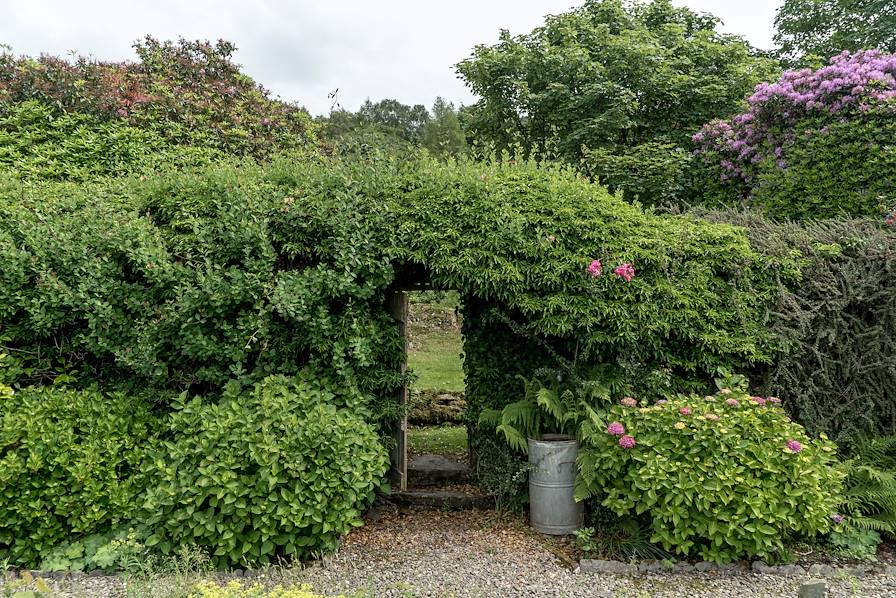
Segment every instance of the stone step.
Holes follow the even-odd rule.
[[[408,484],[410,488],[418,488],[438,486],[450,484],[463,484],[470,481],[470,469],[467,464],[442,455],[425,454],[411,457],[408,463]]]
[[[490,509],[494,508],[494,501],[492,497],[481,495],[470,494],[458,491],[446,490],[422,490],[418,489],[395,493],[390,496],[392,502],[402,508],[412,507],[435,510],[445,509],[450,510],[461,510]]]

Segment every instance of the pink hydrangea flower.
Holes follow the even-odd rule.
[[[635,274],[634,267],[628,263],[624,263],[616,267],[613,271],[614,273],[629,282],[634,278]]]
[[[794,453],[798,453],[802,451],[803,447],[801,443],[792,439],[787,441],[787,447],[790,451]]]
[[[707,420],[716,421],[720,419],[718,415],[714,413],[707,413],[705,417],[706,417]]]
[[[688,407],[683,407],[679,409],[679,413],[683,415],[691,415],[692,413],[692,409]]]
[[[732,398],[730,398],[725,401],[725,403],[730,406],[735,406],[735,407],[739,405],[739,403],[736,399]]]
[[[620,402],[621,405],[625,407],[633,407],[637,406],[637,402],[634,398],[630,397],[624,397]]]
[[[618,442],[619,446],[625,449],[629,449],[633,448],[636,444],[635,439],[629,435],[625,435],[620,438]]]
[[[751,400],[761,406],[764,406],[766,403],[766,399],[760,396],[755,396],[751,397]]]
[[[588,274],[589,274],[593,277],[597,277],[601,276],[602,272],[602,265],[600,260],[593,260],[590,264],[586,270]]]
[[[767,401],[773,404],[781,404],[781,400],[779,398],[775,397],[769,397],[768,396]]]
[[[607,429],[608,434],[615,436],[621,436],[625,434],[625,429],[622,423],[614,421],[614,422],[610,423]]]

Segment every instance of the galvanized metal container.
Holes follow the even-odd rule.
[[[528,451],[530,468],[529,478],[530,524],[537,532],[553,535],[563,535],[570,534],[583,526],[584,503],[574,501],[574,486],[577,470],[576,465],[577,441],[569,436],[546,434],[540,440],[528,439]]]

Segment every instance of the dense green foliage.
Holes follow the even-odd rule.
[[[185,543],[195,543],[209,551],[216,565],[256,565],[273,557],[306,558],[335,550],[337,539],[355,525],[361,525],[361,509],[371,501],[389,462],[375,430],[361,418],[364,399],[333,384],[308,379],[292,380],[272,376],[249,390],[227,389],[218,404],[205,404],[199,398],[177,403],[169,419],[167,438],[152,455],[145,474],[154,482],[148,490],[140,519],[154,531],[146,545],[159,547],[166,555]]]
[[[53,106],[34,100],[27,100],[19,103],[0,104],[0,164],[24,179],[90,181],[101,177],[120,175],[136,171],[149,171],[164,165],[190,166],[210,163],[213,159],[221,157],[221,153],[213,149],[184,146],[173,146],[154,131],[138,128],[119,120],[103,120],[96,116],[78,112],[61,113]]]
[[[292,174],[314,178],[294,182],[318,202],[294,205],[292,184],[280,189],[272,180],[281,170],[261,171],[246,163],[241,173],[236,165],[211,168],[200,175],[174,174],[91,187],[64,184],[24,188],[10,181],[1,193],[14,201],[0,201],[0,242],[3,266],[0,288],[0,326],[10,346],[29,349],[9,358],[8,375],[22,383],[42,382],[64,373],[84,385],[98,381],[121,388],[148,386],[164,390],[216,391],[231,379],[256,380],[271,372],[291,374],[310,363],[338,373],[349,383],[384,396],[399,380],[397,363],[401,348],[396,329],[382,310],[381,290],[392,280],[392,272],[362,221],[346,221],[338,215],[356,208],[343,180],[324,168],[299,168]],[[388,408],[382,403],[375,416],[389,418]]]
[[[576,165],[583,156],[583,148],[607,150],[614,154],[648,142],[687,144],[689,135],[707,121],[733,113],[746,93],[758,82],[775,74],[777,67],[774,62],[757,54],[743,39],[717,32],[717,18],[673,6],[668,0],[628,3],[617,0],[589,0],[583,7],[547,18],[546,23],[528,34],[514,37],[504,30],[497,45],[476,47],[472,57],[457,65],[470,90],[481,98],[469,109],[469,131],[479,142],[490,142],[498,150],[521,148],[524,155],[554,156]]]
[[[896,5],[890,0],[784,0],[777,10],[775,21],[776,31],[774,40],[782,57],[791,62],[809,64],[822,60],[846,50],[854,51],[864,49],[877,48],[896,53]]]
[[[811,440],[800,426],[790,421],[781,408],[761,397],[750,398],[742,387],[724,387],[715,395],[674,399],[651,405],[615,405],[602,417],[589,418],[581,425],[581,447],[578,457],[577,498],[593,497],[622,517],[646,513],[652,523],[653,541],[670,551],[719,563],[745,557],[767,556],[781,549],[785,538],[792,534],[810,536],[831,529],[843,475],[835,466],[837,448],[826,439]]]
[[[132,517],[137,498],[145,483],[140,466],[157,420],[145,401],[119,393],[102,394],[94,390],[76,391],[51,388],[30,388],[2,397],[0,416],[0,556],[18,564],[33,564],[58,544],[73,537],[107,531]]]

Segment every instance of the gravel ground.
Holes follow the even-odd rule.
[[[492,512],[415,512],[404,514],[389,512],[348,536],[338,553],[306,568],[274,568],[251,575],[267,585],[287,585],[310,584],[316,591],[329,595],[408,597],[418,596],[469,597],[601,597],[605,596],[650,597],[796,597],[802,579],[750,573],[656,573],[634,576],[580,573],[575,570],[575,563],[552,543],[529,531],[520,521],[497,523]],[[126,581],[119,577],[88,577],[48,581],[59,596],[183,596],[198,578],[187,578]],[[872,575],[861,578],[842,576],[828,580],[829,595],[833,597],[857,596],[872,597],[896,596],[896,578]]]

